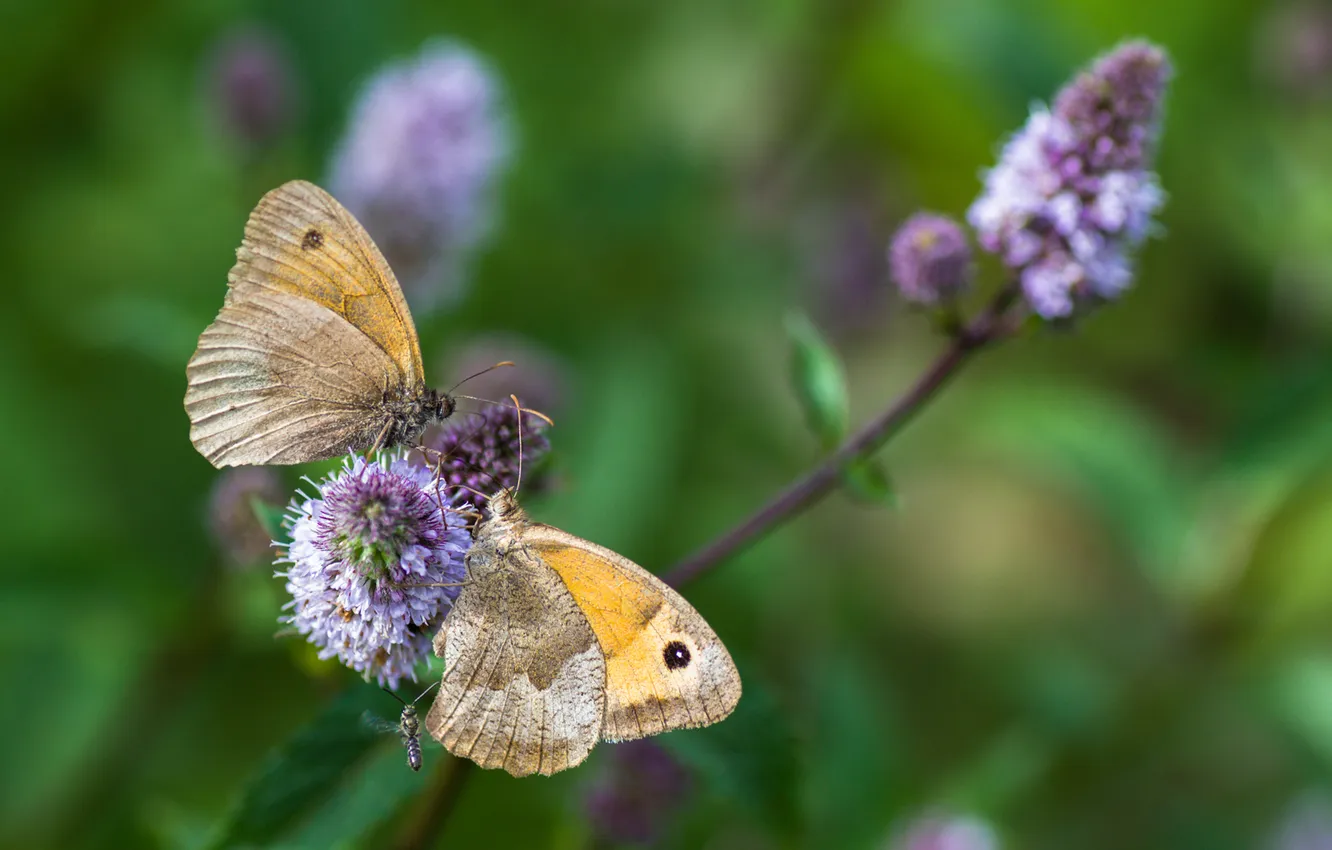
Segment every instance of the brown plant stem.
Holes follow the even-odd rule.
[[[426,794],[417,808],[415,815],[408,824],[396,845],[397,850],[422,850],[436,845],[470,777],[475,771],[474,763],[466,759],[449,756],[443,756],[447,763],[437,771]]]
[[[917,413],[978,350],[1011,334],[1014,329],[1005,319],[1018,293],[1016,285],[1009,285],[1000,291],[977,317],[954,334],[949,345],[914,383],[887,408],[839,447],[819,465],[794,482],[745,520],[667,572],[664,578],[670,585],[678,587],[695,579],[716,565],[751,545],[763,536],[799,514],[833,490],[839,482],[843,471],[852,463],[875,453]]]

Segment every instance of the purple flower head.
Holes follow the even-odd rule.
[[[219,474],[212,487],[208,504],[208,519],[209,529],[217,546],[232,567],[248,567],[265,561],[271,552],[272,539],[255,514],[255,500],[279,506],[285,497],[280,476],[268,467],[234,467]]]
[[[961,226],[949,217],[928,213],[917,213],[907,220],[894,236],[889,249],[889,259],[891,276],[906,300],[921,304],[934,305],[948,300],[962,293],[971,281],[971,251]]]
[[[243,146],[253,151],[270,144],[291,126],[296,104],[295,85],[285,52],[276,39],[265,30],[247,27],[235,31],[223,37],[214,49],[207,75],[209,98],[223,130]]]
[[[984,189],[967,214],[984,250],[997,254],[1018,277],[1030,307],[1047,319],[1061,318],[1121,294],[1132,281],[1131,253],[1151,232],[1153,217],[1165,200],[1156,175],[1150,168],[1159,130],[1164,94],[1171,70],[1164,51],[1145,42],[1127,42],[1101,58],[1057,95],[1054,111],[1036,107],[1024,128],[1009,140],[997,165],[986,174]]]
[[[455,514],[428,471],[399,457],[370,461],[355,456],[317,486],[317,496],[291,502],[289,513],[292,541],[286,556],[278,561],[289,565],[284,573],[292,600],[286,607],[292,613],[282,618],[319,648],[319,658],[338,658],[342,663],[395,689],[403,678],[415,679],[413,669],[420,660],[428,658],[433,637],[460,588],[436,586],[461,582],[465,573],[462,559],[471,541],[462,519]]]
[[[649,739],[640,739],[614,745],[608,772],[589,794],[584,802],[590,822],[600,837],[611,843],[650,843],[656,838],[671,815],[684,801],[692,787],[691,776],[664,748]]]
[[[453,417],[433,433],[428,433],[422,441],[428,452],[412,456],[433,474],[438,464],[441,490],[451,493],[454,500],[468,500],[479,509],[488,501],[481,494],[492,494],[502,488],[515,487],[518,483],[519,457],[519,414],[513,406],[493,405],[478,413]],[[523,413],[521,423],[521,455],[525,489],[535,483],[530,477],[548,452],[551,444],[544,433],[548,423],[532,414]]]
[[[992,826],[976,817],[947,814],[934,814],[921,817],[907,825],[906,829],[890,844],[896,850],[998,850],[1000,844]]]
[[[1332,847],[1332,805],[1326,795],[1318,792],[1307,791],[1291,802],[1266,845],[1271,850],[1327,850]]]
[[[472,52],[453,44],[430,44],[414,59],[391,64],[372,77],[362,90],[332,164],[331,183],[335,195],[363,223],[392,266],[415,310],[437,307],[460,292],[463,260],[491,228],[491,189],[511,147],[501,110],[499,86],[489,68]]]

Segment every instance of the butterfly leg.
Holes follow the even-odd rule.
[[[366,454],[367,458],[372,457],[383,448],[392,429],[394,424],[394,420],[390,418],[385,423],[371,447]]]

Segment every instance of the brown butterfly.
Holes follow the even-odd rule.
[[[426,718],[426,729],[454,755],[468,758],[485,768],[502,768],[513,775],[550,774],[581,764],[598,740],[619,741],[716,723],[731,714],[741,695],[741,681],[728,651],[706,621],[681,595],[651,573],[621,555],[556,528],[530,521],[507,488],[489,499],[486,517],[477,524],[466,560],[469,578],[434,641],[435,654],[444,659],[445,669],[439,691]]]
[[[250,215],[220,314],[203,333],[187,368],[188,384],[185,400],[193,444],[213,465],[292,464],[329,458],[351,450],[378,449],[414,440],[431,421],[447,418],[456,408],[452,396],[426,387],[418,337],[400,286],[383,256],[357,220],[329,194],[311,183],[293,180],[266,194]]]

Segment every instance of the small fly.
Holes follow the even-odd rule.
[[[440,682],[436,682],[429,686],[410,703],[406,702],[394,692],[386,688],[382,689],[401,703],[403,707],[399,722],[396,726],[387,722],[371,716],[367,713],[366,722],[373,727],[388,732],[396,732],[407,750],[408,764],[413,771],[419,771],[423,763],[420,735],[420,724],[415,704]]]

